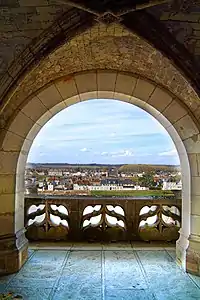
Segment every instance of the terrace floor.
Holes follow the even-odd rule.
[[[0,293],[11,292],[22,296],[23,299],[38,300],[47,300],[45,299],[64,300],[128,300],[132,299],[137,300],[181,300],[200,299],[200,277],[193,276],[183,272],[175,263],[175,248],[172,246],[151,246],[147,244],[107,244],[73,244],[62,244],[39,244],[32,245],[29,251],[29,259],[20,271],[16,274],[4,277],[0,277]]]

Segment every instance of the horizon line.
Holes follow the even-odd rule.
[[[92,165],[90,164],[95,165],[93,164],[98,165],[147,165],[164,166],[180,166],[180,164],[160,164],[144,163],[117,163],[119,164],[115,163],[111,164],[112,163],[67,163],[61,162],[63,163],[57,162],[28,162],[25,164],[58,164],[62,165],[66,164],[71,165]]]

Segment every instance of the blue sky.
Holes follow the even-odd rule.
[[[127,163],[172,164],[179,164],[179,158],[172,140],[164,128],[151,115],[134,105],[115,100],[97,99],[99,100],[86,101],[73,105],[65,109],[56,115],[44,126],[35,139],[29,153],[28,162],[37,162],[44,163],[48,162],[73,163],[105,163],[116,164]]]

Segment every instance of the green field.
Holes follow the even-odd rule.
[[[123,197],[140,196],[172,196],[174,195],[172,191],[153,190],[139,191],[114,191],[110,190],[112,191],[91,191],[91,195],[94,196],[112,196]]]

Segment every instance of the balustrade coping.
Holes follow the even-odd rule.
[[[168,199],[177,200],[181,200],[181,198],[177,197],[175,195],[151,196],[101,196],[77,195],[45,195],[31,194],[29,195],[25,195],[25,199],[61,199],[74,199],[81,200],[79,199],[88,200],[112,200],[156,200],[165,200],[163,199],[170,200]]]

